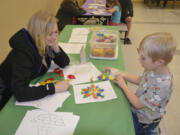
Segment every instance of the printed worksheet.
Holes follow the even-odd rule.
[[[76,34],[81,35],[88,35],[90,31],[90,29],[88,28],[73,28],[71,35],[78,35]]]
[[[69,66],[67,66],[67,67],[63,69],[64,77],[65,79],[69,79],[68,76],[68,75],[72,75],[75,76],[75,79],[71,79],[70,82],[72,84],[77,84],[86,82],[90,82],[91,78],[94,78],[92,79],[97,80],[97,75],[98,77],[101,73],[91,62],[87,62],[89,63],[75,65]]]
[[[70,39],[69,40],[70,43],[86,43],[87,41],[88,36],[86,35],[71,35]]]
[[[86,46],[86,44],[71,43],[65,43],[59,42],[59,46],[68,54],[80,54],[80,51],[83,46]]]
[[[73,85],[74,96],[75,98],[75,103],[78,104],[88,103],[97,102],[101,102],[109,100],[116,99],[117,97],[117,96],[109,81],[104,81],[102,82],[90,84],[85,84]]]
[[[86,43],[87,41],[88,35],[90,31],[89,28],[74,28],[72,31],[71,36],[69,40],[69,43]]]
[[[73,135],[74,132],[80,117],[76,115],[73,115],[73,113],[59,112],[51,112],[39,110],[33,110],[31,111],[27,111],[27,112],[19,126],[15,134],[16,135]]]
[[[44,110],[50,111],[54,111],[59,107],[61,107],[66,99],[70,96],[70,92],[69,91],[58,93],[51,95],[47,96],[41,99],[37,100],[24,102],[18,102],[17,100],[15,104],[21,106],[31,106]]]

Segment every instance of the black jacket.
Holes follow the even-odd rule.
[[[24,29],[21,29],[10,38],[9,42],[12,49],[6,58],[0,66],[0,76],[3,80],[6,86],[7,87],[6,92],[7,93],[13,94],[17,101],[28,101],[42,98],[48,95],[56,93],[55,92],[54,84],[48,84],[48,86],[29,87],[29,84],[31,80],[47,72],[48,69],[42,64],[42,58],[39,54],[32,38],[28,32]],[[53,59],[56,64],[63,68],[64,67],[69,64],[70,61],[69,58],[64,51],[60,48],[60,52],[56,54],[54,51],[55,56]],[[50,65],[52,58],[48,56],[46,56],[46,62],[49,69]]]
[[[68,24],[72,24],[73,17],[84,14],[85,13],[85,9],[84,11],[83,9],[78,7],[78,5],[77,5],[71,1],[66,1],[62,3],[61,6],[58,11],[56,15],[56,16],[58,20],[58,29],[61,31],[65,26],[66,25]]]

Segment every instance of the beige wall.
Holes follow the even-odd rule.
[[[26,27],[27,24],[29,19],[32,15],[32,14],[38,10],[43,9],[48,10],[53,13],[55,14],[57,11],[62,0],[0,0],[0,64],[7,55],[10,49],[8,41],[9,41],[9,39],[15,32],[23,27]],[[82,4],[84,0],[79,0],[79,4]],[[131,0],[134,1],[144,1],[142,0]]]
[[[0,0],[0,64],[7,55],[10,49],[9,44],[8,42],[10,37],[18,30],[26,26],[29,20],[33,13],[41,9],[49,10],[51,12],[55,14],[59,7],[60,3],[63,0]]]
[[[132,2],[144,2],[144,0],[132,0]]]

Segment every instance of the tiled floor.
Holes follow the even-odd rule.
[[[146,35],[150,33],[157,32],[170,32],[176,38],[177,42],[177,51],[175,56],[173,60],[169,66],[170,66],[171,71],[174,75],[175,85],[173,93],[170,101],[167,107],[167,112],[165,116],[160,124],[161,131],[162,131],[161,135],[180,135],[180,108],[178,107],[180,102],[180,82],[179,84],[180,78],[180,25],[180,7],[178,10],[177,8],[173,9],[169,7],[165,8],[166,9],[160,8],[150,8],[145,5],[142,3],[134,3],[134,14],[131,32],[129,36],[132,41],[132,45],[123,45],[124,59],[125,61],[126,71],[131,73],[138,74],[142,73],[143,70],[140,65],[138,59],[138,57],[136,49],[138,46],[142,38]],[[135,91],[136,87],[136,86],[129,84],[128,84],[131,89]]]

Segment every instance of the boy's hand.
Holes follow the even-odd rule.
[[[105,73],[109,73],[109,75],[111,71],[111,67],[107,67],[101,72]]]
[[[65,81],[58,82],[60,83],[55,84],[55,92],[57,93],[58,92],[62,92],[67,91],[70,86],[69,81],[63,80]]]
[[[114,81],[114,82],[120,86],[122,89],[126,84],[122,76],[120,75],[116,75]]]
[[[121,75],[123,77],[125,73],[117,69],[110,67],[106,67],[103,71],[103,72],[107,72],[108,73],[112,76],[114,77],[118,75]]]

